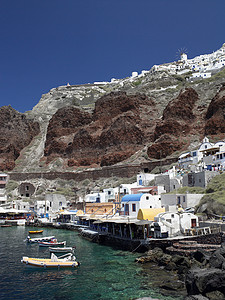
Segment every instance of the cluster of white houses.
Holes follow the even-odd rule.
[[[154,65],[150,71],[150,72],[161,71],[167,71],[173,74],[183,74],[188,72],[192,72],[191,79],[198,78],[209,78],[214,73],[221,69],[225,66],[225,42],[221,48],[214,52],[210,54],[201,55],[188,60],[186,53],[181,53],[180,60],[175,62],[159,65]]]
[[[199,79],[203,79],[210,78],[214,74],[220,70],[225,67],[225,42],[221,48],[214,52],[209,54],[200,55],[195,57],[191,59],[188,59],[187,55],[184,51],[180,55],[180,60],[172,62],[158,65],[154,65],[149,71],[144,70],[139,74],[136,72],[132,72],[132,76],[125,80],[133,81],[144,76],[149,73],[152,74],[158,71],[165,71],[173,75],[176,74],[180,75],[191,72],[190,80]],[[111,83],[117,82],[123,84],[118,80],[112,77]],[[100,84],[97,81],[96,84]],[[104,84],[108,84],[105,81]]]
[[[225,170],[225,142],[210,143],[206,136],[198,149],[183,154],[179,157],[178,166],[171,169],[162,174],[157,174],[141,173],[137,175],[137,180],[132,184],[122,184],[118,187],[105,189],[101,191],[88,194],[82,199],[78,201],[79,207],[83,208],[78,211],[76,209],[72,211],[70,205],[65,196],[58,194],[46,194],[43,200],[37,200],[32,204],[28,201],[35,192],[36,188],[31,182],[23,182],[19,185],[18,192],[21,199],[8,201],[5,189],[8,178],[7,174],[0,174],[0,218],[3,220],[6,215],[10,219],[21,218],[22,215],[27,217],[32,216],[38,218],[44,217],[51,221],[65,223],[80,223],[88,226],[95,230],[103,230],[122,237],[127,237],[130,233],[144,237],[169,237],[180,234],[191,233],[198,225],[198,217],[191,212],[194,207],[199,203],[203,195],[186,193],[179,195],[176,191],[179,187],[186,186],[199,186],[205,188],[212,177]],[[129,226],[135,226],[136,230],[128,230]],[[176,190],[174,193],[169,192]]]

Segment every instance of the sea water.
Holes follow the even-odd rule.
[[[135,258],[141,254],[116,250],[109,247],[96,244],[88,241],[79,236],[77,232],[67,230],[48,228],[44,228],[43,236],[49,236],[54,235],[60,241],[66,241],[68,246],[76,246],[75,254],[80,264],[79,268],[71,269],[43,269],[28,267],[21,263],[22,256],[41,258],[50,258],[50,253],[47,247],[39,247],[38,244],[29,244],[25,241],[29,230],[35,230],[35,228],[21,226],[15,227],[8,227],[0,228],[0,300],[19,299],[58,299],[62,300],[83,299],[81,300],[96,299],[108,300],[115,299],[135,299],[143,297],[150,297],[164,300],[183,299],[183,297],[175,296],[162,295],[160,289],[153,285],[155,271],[148,270],[148,272],[143,270],[143,266],[135,262]]]

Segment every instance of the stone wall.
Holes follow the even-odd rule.
[[[117,177],[122,178],[130,178],[137,175],[140,172],[151,172],[156,166],[163,165],[168,165],[177,162],[177,158],[170,158],[172,159],[167,159],[163,161],[156,161],[142,164],[138,165],[130,165],[112,166],[104,167],[100,169],[88,170],[77,172],[63,172],[29,173],[15,173],[11,172],[9,175],[11,180],[20,181],[30,180],[32,179],[41,178],[49,180],[53,180],[59,178],[66,180],[70,180],[72,179],[76,181],[82,181],[86,179],[89,179],[94,181],[103,178]]]

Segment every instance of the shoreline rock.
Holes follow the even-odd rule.
[[[169,251],[170,254],[167,253],[167,248],[165,252],[158,247],[148,251],[144,256],[136,259],[136,262],[144,264],[147,263],[155,263],[166,270],[177,274],[179,279],[184,283],[187,293],[185,300],[216,300],[225,299],[225,243],[214,248],[210,247],[196,248],[187,255],[182,255]],[[191,243],[192,246],[197,244],[195,243]],[[169,287],[168,283],[165,288]]]

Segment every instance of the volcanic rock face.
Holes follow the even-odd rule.
[[[56,88],[45,94],[31,112],[20,114],[8,107],[1,107],[0,169],[5,170],[10,170],[14,168],[14,161],[18,156],[15,172],[23,172],[33,170],[39,172],[45,170],[65,171],[69,167],[75,170],[80,166],[95,167],[112,165],[121,162],[127,163],[131,162],[137,164],[144,162],[148,159],[160,159],[172,155],[179,155],[178,152],[190,150],[198,146],[204,135],[213,135],[215,140],[224,139],[225,129],[225,89],[223,73],[215,80],[192,83],[182,80],[182,86],[193,86],[185,89],[181,87],[180,80],[165,73],[149,74],[135,82],[126,79],[112,83],[96,85],[66,86]],[[30,119],[36,119],[40,125],[40,135],[31,143],[32,138],[39,132],[39,125]]]
[[[29,145],[35,135],[36,136],[39,132],[39,124],[27,119],[24,114],[19,113],[10,106],[4,106],[0,108],[0,134],[1,138],[0,139],[0,170],[12,170],[15,165],[15,161],[19,156],[21,150],[25,147]]]
[[[195,114],[195,106],[198,99],[198,95],[195,90],[191,88],[188,88],[183,91],[181,91],[178,97],[170,101],[164,110],[162,120],[159,120],[156,126],[154,133],[154,143],[149,147],[147,152],[149,157],[158,159],[163,158],[171,154],[176,151],[181,150],[183,146],[188,145],[188,139],[185,143],[185,137],[190,133],[194,126],[196,117]]]
[[[213,99],[208,108],[206,115],[205,135],[216,135],[220,133],[225,133],[225,85],[224,83],[220,90]]]
[[[93,115],[72,107],[60,109],[52,118],[49,124],[46,142],[45,154],[48,163],[59,156],[63,156],[67,160],[68,166],[98,166],[111,165],[124,160],[143,147],[145,139],[151,140],[155,123],[148,118],[148,114],[155,115],[155,106],[154,102],[144,95],[137,94],[128,96],[125,92],[119,92],[109,94],[100,98],[96,103]]]

